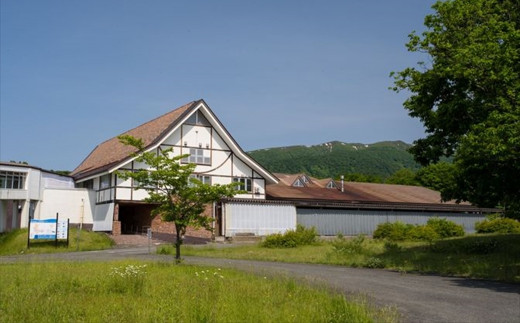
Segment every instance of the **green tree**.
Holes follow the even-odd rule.
[[[397,73],[392,73],[395,79],[394,91],[407,90],[412,94],[403,104],[412,117],[419,118],[426,128],[427,136],[416,141],[410,150],[418,162],[424,165],[438,161],[441,156],[454,156],[456,190],[451,192],[449,197],[470,201],[480,206],[491,207],[502,205],[511,216],[518,211],[520,196],[520,182],[516,178],[520,172],[520,2],[516,0],[452,0],[436,2],[432,7],[436,12],[425,17],[426,30],[420,36],[413,32],[407,45],[409,51],[428,55],[429,63],[418,62],[418,68],[411,67]]]
[[[160,215],[163,221],[175,223],[176,237],[175,245],[176,249],[175,259],[179,260],[181,255],[180,248],[183,242],[184,235],[188,226],[199,227],[211,230],[212,218],[203,215],[207,205],[226,197],[231,197],[240,192],[235,189],[236,183],[225,185],[207,185],[191,176],[195,168],[196,164],[181,164],[180,160],[188,155],[171,156],[172,149],[161,150],[158,154],[154,152],[146,152],[142,140],[128,135],[118,137],[123,144],[135,147],[136,151],[133,155],[138,162],[144,162],[150,168],[133,171],[122,171],[117,174],[124,179],[132,178],[137,185],[137,189],[144,189],[150,195],[145,201],[158,205],[152,212],[153,216]]]
[[[386,179],[386,183],[389,184],[407,185],[418,186],[419,184],[416,178],[416,173],[409,169],[403,168],[394,173],[390,177]]]
[[[441,192],[443,201],[450,200],[455,193],[456,187],[456,181],[455,181],[457,169],[453,163],[443,162],[437,162],[439,163],[431,164],[422,168],[416,173],[416,178],[420,185]]]

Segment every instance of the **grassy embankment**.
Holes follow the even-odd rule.
[[[398,314],[394,308],[377,309],[361,298],[346,299],[344,295],[334,294],[325,288],[320,289],[312,288],[289,279],[266,277],[243,273],[235,270],[161,263],[133,262],[94,263],[70,263],[8,264],[0,265],[0,319],[6,322],[167,322],[368,322],[398,322]]]
[[[69,234],[69,247],[67,248],[66,242],[59,240],[57,249],[54,241],[46,240],[39,241],[37,240],[31,240],[30,248],[27,248],[27,241],[28,229],[22,229],[16,230],[6,233],[0,234],[0,255],[32,254],[47,253],[79,251],[98,250],[106,249],[112,247],[113,242],[106,234],[82,230],[79,239],[79,249],[78,246],[78,229],[74,228],[71,228]]]
[[[349,266],[353,267],[384,268],[406,272],[434,273],[445,275],[487,279],[511,282],[520,282],[520,234],[490,234],[488,235],[470,235],[463,237],[440,240],[431,243],[423,242],[390,242],[365,238],[341,239],[336,238],[332,241],[321,241],[313,245],[290,248],[265,248],[258,245],[244,245],[226,248],[213,246],[203,247],[183,246],[182,254],[186,255],[256,260],[327,264]],[[170,253],[174,251],[168,246],[163,246],[158,251],[164,253]]]

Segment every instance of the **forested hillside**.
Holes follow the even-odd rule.
[[[419,165],[414,161],[412,155],[406,151],[411,146],[401,141],[381,142],[372,144],[346,143],[336,141],[313,146],[297,146],[262,149],[249,152],[252,157],[271,172],[292,173],[304,172],[314,177],[322,178],[329,177],[336,177],[342,174],[356,173],[379,176],[385,179],[400,169],[405,168],[415,171],[419,169]]]

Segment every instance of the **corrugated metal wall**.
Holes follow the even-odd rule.
[[[319,209],[297,208],[297,223],[309,227],[314,226],[320,235],[336,235],[341,232],[344,235],[351,235],[364,234],[371,235],[379,223],[400,221],[405,223],[416,224],[426,224],[427,220],[432,217],[436,217],[445,218],[458,224],[463,225],[466,233],[471,233],[475,232],[474,225],[476,221],[481,221],[485,219],[485,215],[477,214],[453,213],[434,212],[396,211],[360,210],[338,209]]]
[[[238,233],[252,233],[258,236],[263,236],[275,233],[282,233],[290,229],[296,229],[296,208],[292,205],[268,204],[241,203],[233,202],[227,202],[224,207],[224,224],[225,230],[224,235],[228,237],[234,236]]]

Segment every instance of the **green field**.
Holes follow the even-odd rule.
[[[334,294],[327,289],[312,288],[289,279],[258,276],[228,269],[159,263],[127,262],[106,263],[68,263],[8,264],[0,265],[0,321],[7,322],[238,322],[398,322],[398,315],[395,309],[389,308],[376,309],[361,298],[346,299],[344,295]]]
[[[303,246],[295,248],[264,248],[257,244],[228,247],[224,247],[216,245],[206,247],[184,246],[182,251],[183,255],[255,260],[325,264],[372,268],[385,268],[405,272],[435,273],[445,275],[489,279],[510,282],[520,282],[520,234],[491,234],[489,235],[470,235],[465,237],[440,240],[432,243],[420,242],[390,242],[365,238],[343,239],[335,239],[331,241],[322,241],[314,245]],[[173,253],[171,246],[161,246],[157,252],[164,253]]]

